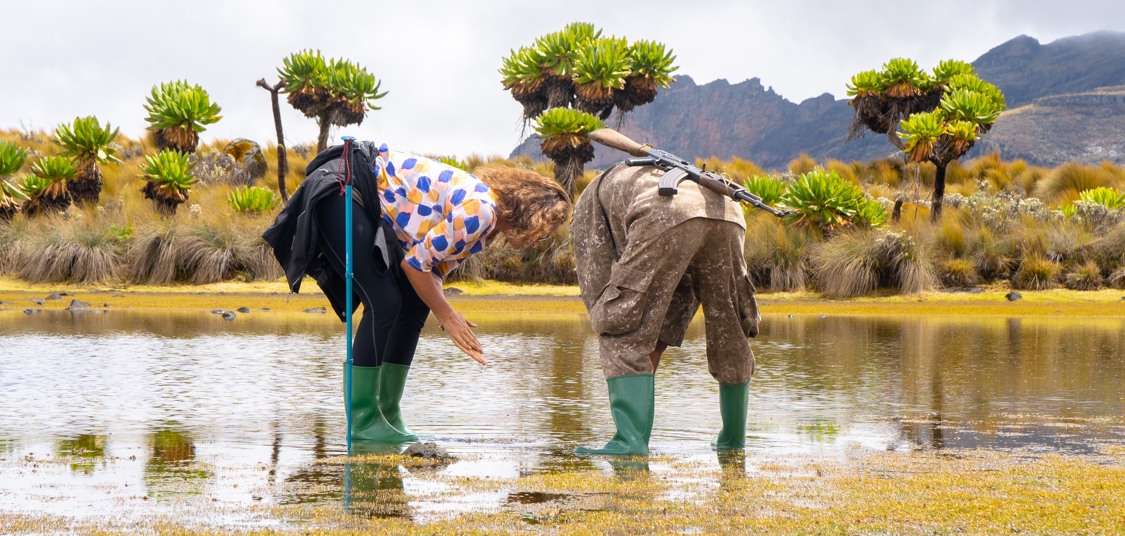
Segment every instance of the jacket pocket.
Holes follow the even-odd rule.
[[[737,282],[738,290],[738,299],[740,320],[743,331],[747,337],[753,338],[759,333],[760,313],[754,295],[756,290],[749,276],[745,275],[742,280]]]
[[[590,312],[592,328],[601,335],[618,335],[630,332],[638,328],[642,321],[648,297],[647,291],[653,275],[650,271],[631,270],[616,264],[612,267],[609,283],[602,295]]]

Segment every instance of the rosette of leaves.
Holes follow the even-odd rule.
[[[848,91],[855,114],[847,139],[855,139],[868,130],[885,136],[915,162],[931,162],[937,169],[932,197],[931,216],[937,222],[941,216],[947,165],[968,152],[984,133],[988,132],[1006,106],[1002,92],[994,85],[980,79],[969,64],[955,60],[940,61],[931,75],[920,70],[913,60],[897,58],[885,63],[881,71],[867,71],[856,74],[848,85]]]
[[[1118,210],[1125,209],[1125,193],[1116,189],[1107,187],[1100,187],[1080,192],[1080,201],[1098,204],[1112,210]]]
[[[575,104],[578,109],[591,114],[598,115],[604,120],[611,114],[614,103],[613,92],[624,90],[626,76],[630,74],[629,46],[625,39],[609,38],[588,42],[581,49],[573,68],[576,95]]]
[[[147,155],[145,163],[140,166],[140,177],[145,180],[145,184],[141,191],[147,199],[152,199],[158,213],[164,216],[170,216],[175,214],[178,207],[188,199],[189,191],[196,181],[192,172],[194,165],[190,162],[187,154],[177,151],[165,150],[155,155]]]
[[[64,148],[60,155],[70,157],[77,167],[77,178],[68,182],[67,187],[75,203],[79,205],[97,204],[103,184],[102,175],[97,165],[109,162],[120,163],[119,159],[115,156],[116,150],[111,144],[118,134],[118,129],[114,129],[108,122],[103,127],[94,115],[83,118],[76,118],[72,124],[61,125],[55,132],[57,143]]]
[[[752,176],[744,182],[744,187],[751,193],[761,198],[764,203],[768,205],[773,205],[777,203],[785,192],[786,186],[784,182],[775,178],[767,176]],[[744,204],[744,207],[754,208]]]
[[[602,120],[590,114],[570,108],[552,108],[540,115],[536,120],[535,129],[541,138],[540,146],[543,154],[555,163],[555,179],[573,198],[575,193],[576,179],[582,175],[585,163],[594,158],[594,148],[587,136],[591,132],[605,126]]]
[[[575,65],[584,46],[589,42],[600,39],[601,33],[594,25],[589,23],[576,22],[567,25],[563,30],[547,34],[537,39],[533,46],[539,53],[541,75],[543,80],[545,94],[549,108],[570,106],[574,100],[575,83],[573,79]]]
[[[271,211],[280,203],[280,199],[276,197],[271,189],[264,187],[259,187],[243,186],[232,191],[227,198],[229,204],[234,211],[241,213],[259,213]]]
[[[220,120],[221,107],[211,101],[208,93],[198,85],[192,85],[184,81],[175,81],[154,86],[144,108],[150,115],[145,119],[151,125],[147,128],[154,133],[158,146],[161,150],[170,149],[186,153],[194,152],[198,145],[198,135],[206,130],[206,125],[214,124]]]
[[[326,149],[329,127],[334,126],[345,126],[362,123],[368,111],[376,111],[380,109],[374,102],[388,93],[379,91],[382,83],[363,67],[345,59],[325,59],[319,51],[303,50],[283,59],[283,66],[278,71],[288,103],[306,116],[315,120],[319,126],[318,151]]]
[[[523,121],[530,121],[547,109],[547,101],[544,80],[540,66],[544,59],[538,48],[533,46],[511,51],[510,55],[502,60],[502,66],[499,71],[503,78],[502,82],[504,89],[510,91],[514,99],[523,106]]]
[[[28,196],[19,189],[11,185],[6,179],[20,170],[26,161],[27,152],[21,147],[0,139],[0,221],[10,221],[14,215],[20,211],[20,201],[28,201]]]
[[[676,81],[670,74],[679,68],[673,65],[676,57],[664,44],[646,40],[638,40],[632,44],[629,50],[630,72],[625,78],[624,90],[614,93],[614,105],[623,112],[629,112],[634,108],[654,101],[659,88],[667,89],[670,83]]]
[[[31,169],[32,175],[24,177],[19,184],[20,188],[29,198],[24,204],[23,209],[28,216],[34,216],[46,213],[53,213],[62,212],[68,209],[71,203],[71,196],[67,189],[67,182],[77,176],[77,169],[73,162],[64,156],[52,156],[40,159],[33,164]]]
[[[786,222],[794,225],[818,229],[823,232],[830,233],[851,224],[861,206],[866,200],[860,188],[842,178],[834,171],[827,172],[821,168],[817,168],[810,172],[803,174],[788,187],[780,199],[780,203],[792,209],[792,213],[786,217]]]

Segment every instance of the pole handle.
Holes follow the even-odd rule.
[[[638,143],[624,135],[613,129],[607,128],[603,128],[590,132],[588,135],[589,139],[611,148],[626,152],[635,157],[647,155],[647,151],[652,148],[651,145]]]

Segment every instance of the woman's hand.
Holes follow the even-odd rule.
[[[483,356],[483,348],[471,328],[478,326],[467,320],[459,313],[452,309],[447,318],[441,320],[440,327],[448,333],[456,346],[467,355],[482,365],[487,365],[487,362]]]
[[[488,365],[483,356],[483,348],[471,328],[477,327],[454,310],[444,297],[441,279],[431,272],[420,272],[409,265],[404,258],[400,266],[418,295],[438,319],[442,328],[449,333],[454,344],[467,355],[482,365]]]

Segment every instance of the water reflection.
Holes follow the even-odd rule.
[[[376,461],[329,462],[346,453],[339,373],[343,344],[341,326],[326,315],[253,313],[229,322],[205,313],[150,313],[119,311],[97,314],[0,312],[0,458],[23,458],[32,452],[66,458],[65,472],[49,477],[72,486],[122,486],[104,500],[132,497],[139,488],[156,497],[196,493],[235,505],[340,501],[360,517],[416,517],[444,508],[429,473]],[[844,451],[857,446],[880,450],[972,448],[1087,452],[1125,439],[1125,324],[1121,319],[767,316],[754,342],[759,367],[751,386],[748,455]],[[574,446],[602,442],[614,432],[594,339],[581,315],[473,315],[492,365],[483,369],[461,355],[433,325],[424,331],[402,404],[406,420],[463,459],[438,471],[441,475],[513,478],[534,474],[599,470],[630,479],[661,471],[647,460],[606,460],[571,456]],[[721,487],[746,476],[748,453],[712,453],[708,444],[720,427],[717,384],[707,375],[701,324],[694,324],[682,348],[668,350],[658,375],[653,454],[705,458],[722,469]],[[0,493],[28,511],[41,510],[30,475],[0,464]],[[465,503],[473,507],[532,504],[537,498],[504,492],[484,493]],[[90,508],[60,500],[56,511]]]

